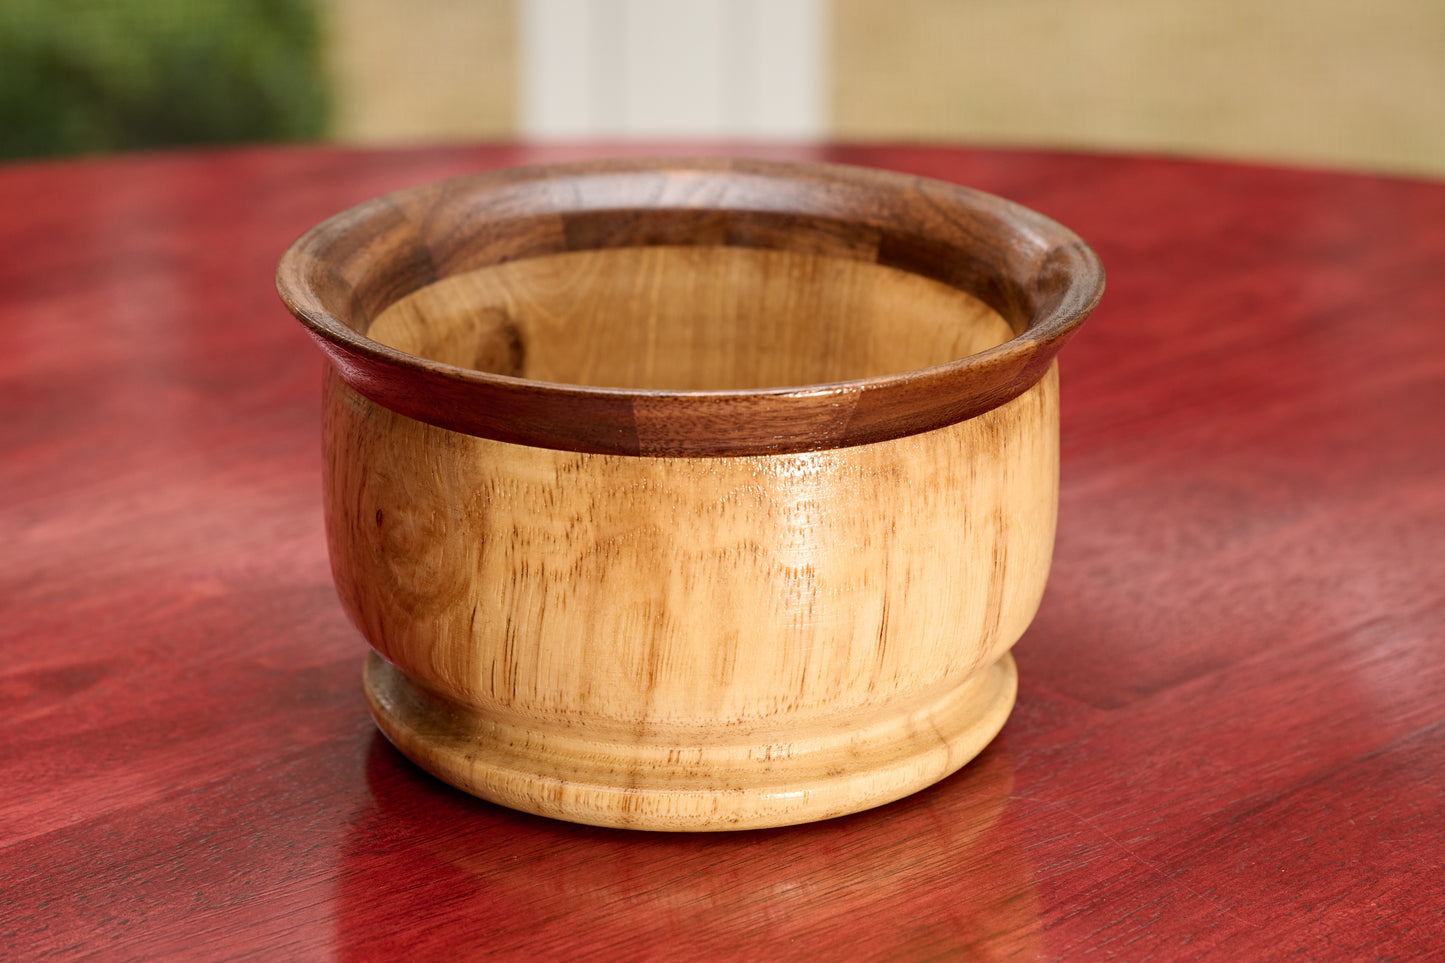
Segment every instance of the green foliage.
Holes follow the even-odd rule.
[[[319,56],[319,29],[311,0],[0,0],[0,158],[176,145],[312,138],[324,134],[327,100]]]

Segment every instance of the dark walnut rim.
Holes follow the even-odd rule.
[[[674,161],[612,161],[511,169],[452,179],[394,193],[351,208],[310,229],[287,250],[278,265],[277,288],[290,311],[308,328],[346,383],[371,400],[406,416],[466,434],[531,446],[596,453],[660,456],[732,456],[821,450],[887,440],[954,424],[1004,404],[1034,385],[1101,296],[1105,277],[1096,255],[1070,230],[1021,206],[972,189],[903,174],[836,165],[709,159]],[[1017,336],[998,347],[945,364],[868,379],[761,390],[715,391],[634,390],[548,383],[466,369],[408,355],[365,337],[372,319],[392,303],[438,280],[507,261],[581,250],[648,245],[724,245],[796,251],[874,262],[938,280],[982,298],[1011,324]]]

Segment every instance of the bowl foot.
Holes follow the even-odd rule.
[[[496,721],[417,686],[393,666],[371,652],[365,666],[365,688],[371,711],[383,734],[409,759],[444,781],[474,795],[514,809],[578,823],[645,830],[706,831],[759,828],[795,824],[839,816],[891,802],[943,779],[979,753],[1001,729],[1015,701],[1018,673],[1008,653],[951,690],[899,712],[855,725],[841,723],[800,734],[771,732],[754,739],[716,739],[690,746],[651,737],[597,738],[585,725],[534,728]]]

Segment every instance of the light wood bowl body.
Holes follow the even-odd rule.
[[[992,197],[899,175],[839,168],[714,161],[654,166],[624,163],[500,172],[404,192],[340,215],[296,242],[278,273],[283,296],[332,358],[325,385],[326,516],[333,568],[342,604],[373,647],[364,682],[376,722],[403,753],[450,783],[507,806],[583,823],[651,829],[706,830],[772,826],[840,815],[902,797],[955,771],[998,733],[1012,706],[1017,682],[1009,650],[1034,616],[1048,572],[1057,503],[1058,409],[1055,352],[1097,300],[1103,279],[1092,253],[1062,227]]]

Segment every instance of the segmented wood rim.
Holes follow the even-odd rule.
[[[596,162],[499,170],[425,185],[366,202],[316,225],[287,250],[278,266],[277,287],[289,310],[307,327],[347,383],[371,400],[412,418],[471,435],[551,449],[650,456],[728,456],[805,451],[865,444],[944,427],[1004,404],[1035,384],[1102,295],[1105,275],[1095,254],[1073,232],[1027,208],[976,190],[918,177],[854,167],[731,159]],[[579,250],[659,244],[724,245],[799,251],[871,262],[923,275],[976,295],[1001,314],[1017,335],[989,351],[931,367],[868,379],[760,390],[702,391],[633,390],[549,383],[465,369],[409,355],[365,337],[372,319],[394,302],[437,280],[502,262]]]

